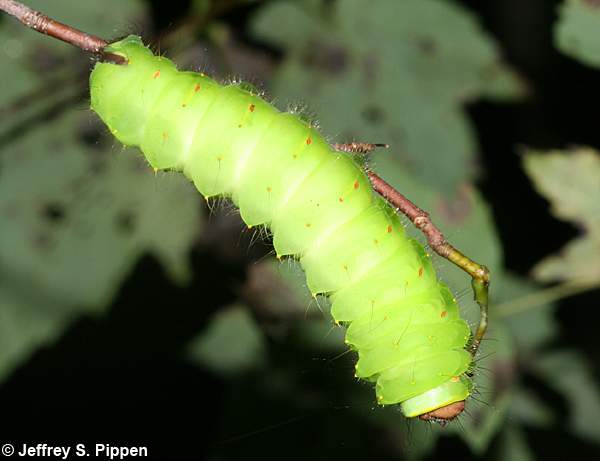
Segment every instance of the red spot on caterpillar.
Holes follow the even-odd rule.
[[[421,277],[422,277],[424,269],[423,267],[420,267],[418,271],[418,276]]]
[[[441,312],[440,316],[441,318],[445,318],[447,315],[447,311],[445,310]]]
[[[158,70],[153,74],[153,78],[156,79],[160,76],[160,70]]]
[[[200,92],[201,87],[200,84],[196,83],[194,88],[194,92],[197,93],[199,90]]]
[[[245,121],[249,114],[246,111],[243,116],[238,126],[238,128],[242,128],[243,125]],[[255,104],[250,104],[248,107],[248,111],[251,113],[253,113],[255,109]]]
[[[391,225],[388,225],[387,229],[387,233],[391,233],[393,228],[392,227]]]
[[[311,137],[308,137],[306,140],[306,144],[308,145],[312,144],[312,140]]]
[[[354,189],[358,189],[359,187],[359,182],[357,179],[354,183]]]

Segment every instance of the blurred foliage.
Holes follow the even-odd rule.
[[[274,97],[295,104],[300,100],[317,113],[319,121],[336,142],[355,139],[388,142],[392,147],[392,154],[403,160],[404,167],[429,186],[447,195],[454,194],[460,184],[475,177],[477,148],[472,127],[463,109],[465,103],[483,96],[504,101],[516,99],[524,95],[525,87],[501,58],[496,46],[470,13],[449,2],[433,0],[378,1],[365,8],[365,1],[348,0],[326,5],[312,1],[280,1],[266,5],[254,19],[254,36],[285,49],[286,57],[273,82]]]
[[[524,167],[532,179],[539,193],[547,198],[552,204],[552,212],[557,218],[572,221],[580,227],[583,235],[571,242],[557,255],[550,256],[538,264],[534,271],[535,277],[541,281],[580,280],[600,283],[600,260],[588,256],[600,254],[600,154],[592,149],[579,148],[568,152],[555,151],[544,153],[528,152],[524,158]]]
[[[557,218],[572,221],[581,229],[581,236],[568,243],[558,254],[547,257],[534,268],[533,276],[541,281],[560,281],[581,283],[583,287],[589,286],[600,286],[600,270],[599,266],[600,244],[600,154],[592,148],[574,148],[569,151],[553,151],[547,152],[527,151],[523,159],[524,168],[532,180],[538,192],[550,202],[552,212]],[[597,424],[590,424],[600,413],[600,392],[594,382],[584,358],[575,351],[561,351],[546,356],[535,363],[535,368],[545,381],[565,394],[569,398],[571,413],[568,423],[571,429],[582,436],[598,441],[600,436]]]
[[[477,361],[475,397],[468,403],[469,414],[444,429],[415,422],[402,426],[398,409],[376,407],[372,385],[353,380],[354,355],[344,350],[343,329],[332,324],[325,298],[311,299],[297,263],[269,258],[248,264],[248,277],[235,304],[222,307],[181,353],[187,359],[222,378],[228,386],[221,417],[230,431],[249,432],[278,413],[278,402],[290,402],[302,416],[324,408],[334,413],[330,426],[347,430],[346,440],[331,440],[331,450],[368,442],[360,430],[375,432],[390,453],[414,460],[434,454],[439,436],[459,436],[475,454],[500,460],[535,459],[526,431],[565,424],[574,435],[599,443],[600,396],[589,364],[578,350],[557,346],[561,330],[554,316],[555,300],[539,283],[550,281],[598,281],[600,176],[599,154],[587,148],[563,153],[530,151],[523,163],[537,190],[550,201],[557,217],[575,222],[583,233],[560,254],[542,261],[535,271],[537,281],[510,273],[503,268],[502,251],[488,204],[474,185],[478,168],[478,148],[473,127],[466,114],[466,104],[479,99],[508,104],[527,96],[525,80],[503,61],[498,46],[470,12],[449,0],[245,1],[194,0],[187,23],[171,31],[181,46],[180,34],[199,34],[201,47],[238,63],[261,61],[268,91],[277,104],[310,117],[316,112],[324,133],[336,142],[356,140],[390,143],[392,148],[373,155],[369,165],[428,212],[453,244],[492,270],[491,328]],[[205,236],[214,234],[224,240],[227,234],[217,222],[203,223],[201,200],[191,185],[177,175],[152,173],[138,156],[116,145],[83,103],[89,63],[78,52],[7,21],[0,22],[0,58],[11,75],[0,88],[0,381],[25,362],[33,351],[59,337],[78,316],[103,313],[142,253],[153,253],[175,280],[185,281],[189,250],[195,243],[225,253]],[[96,35],[111,37],[145,20],[145,4],[137,1],[80,2],[58,0],[54,2],[30,1],[30,5]],[[557,42],[562,50],[594,65],[600,37],[594,0],[565,1],[557,28]],[[471,324],[479,319],[466,274],[438,257],[439,276],[454,289]],[[226,39],[237,32],[213,14],[226,3],[228,8],[252,6],[249,28],[250,40],[242,46]],[[526,378],[533,375],[570,403],[567,417]],[[223,446],[214,459],[235,459],[243,454]],[[424,243],[424,239],[408,225],[407,230]],[[228,226],[239,232],[239,220]],[[188,24],[204,24],[199,32]]]
[[[37,348],[54,339],[74,320],[83,314],[93,314],[105,310],[123,281],[141,255],[150,252],[160,259],[174,279],[183,282],[187,277],[187,254],[200,229],[201,219],[194,188],[182,177],[168,175],[154,176],[140,157],[96,136],[99,126],[95,118],[82,104],[69,107],[67,98],[67,107],[44,122],[12,137],[4,136],[0,164],[0,382]],[[77,51],[33,33],[11,21],[4,23],[0,33],[0,41],[5,44],[2,60],[11,64],[11,76],[1,88],[0,107],[10,106],[16,95],[24,95],[33,88],[40,88],[55,113],[64,95],[53,91],[46,74],[56,68],[61,73]],[[56,17],[108,36],[113,33],[114,24],[136,16],[142,12],[140,3],[113,1],[110,8],[103,4],[73,6],[72,1],[55,1]],[[3,116],[3,135],[18,124],[23,115],[15,109]],[[84,58],[73,63],[82,66],[76,76],[85,80],[88,64]],[[29,2],[34,7],[43,7],[45,2]],[[70,93],[82,89],[77,85]]]
[[[189,358],[212,370],[216,373],[223,374],[227,376],[246,372],[254,368],[260,368],[265,359],[265,339],[252,317],[247,306],[237,305],[225,307],[214,315],[204,331],[194,341],[189,347]]]
[[[535,362],[534,368],[541,378],[569,399],[569,414],[566,422],[570,430],[581,436],[597,442],[600,440],[600,426],[594,422],[600,413],[600,392],[589,370],[589,365],[580,354],[572,350],[564,350],[545,355]]]
[[[600,30],[600,4],[595,0],[565,0],[559,10],[559,20],[556,25],[554,33],[555,35],[556,46],[564,53],[588,65],[596,67],[600,67],[600,42],[598,39],[598,30]]]

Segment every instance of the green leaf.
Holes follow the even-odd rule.
[[[0,59],[4,69],[10,69],[10,78],[5,78],[0,89],[0,109],[18,97],[39,90],[40,94],[37,98],[31,98],[20,110],[28,110],[28,105],[35,107],[39,100],[52,100],[55,95],[62,95],[81,88],[81,83],[87,82],[91,56],[72,46],[58,40],[48,38],[24,26],[12,18],[3,18],[0,28]],[[144,3],[140,0],[108,0],[101,2],[74,2],[70,0],[54,0],[50,2],[43,0],[32,0],[27,2],[27,6],[40,11],[60,21],[110,41],[121,30],[127,30],[132,23],[137,23],[145,14]],[[13,121],[20,115],[14,112],[2,115],[2,122]],[[81,68],[75,68],[74,64],[81,65]]]
[[[286,57],[273,84],[275,96],[282,102],[305,103],[318,114],[326,132],[336,134],[336,142],[359,140],[391,143],[390,154],[402,158],[404,166],[432,187],[447,195],[453,195],[460,183],[475,177],[474,159],[477,149],[471,124],[463,109],[464,103],[483,96],[508,100],[521,97],[524,87],[502,62],[495,44],[468,11],[453,3],[437,0],[384,0],[367,4],[358,0],[347,0],[335,3],[332,10],[314,7],[314,2],[275,2],[260,10],[251,25],[255,36],[285,49]]]
[[[566,425],[576,434],[596,442],[600,442],[600,425],[598,425],[598,415],[600,415],[600,393],[598,383],[594,380],[591,370],[591,366],[578,351],[570,350],[565,350],[543,355],[537,360],[534,367],[543,378],[548,385],[563,393],[569,402],[569,415],[561,415],[561,419],[566,419]]]
[[[524,388],[517,388],[513,394],[510,409],[510,415],[511,419],[515,419],[529,426],[547,427],[553,423],[555,419],[553,414],[547,406],[532,392]]]
[[[270,258],[250,266],[248,279],[242,290],[244,296],[261,315],[286,320],[305,319],[309,313],[318,313],[317,305],[306,285],[306,277],[298,262],[290,258],[279,261],[274,258]]]
[[[27,0],[28,6],[50,16],[54,19],[105,39],[110,39],[121,30],[126,30],[131,27],[132,21],[139,20],[141,15],[145,14],[144,2],[140,0],[104,0],[100,2],[94,2],[78,3],[71,0],[54,0],[50,3],[46,0]],[[69,46],[56,41],[59,46],[67,47]],[[42,39],[50,43],[54,40]],[[28,31],[35,35],[34,31]]]
[[[82,61],[66,59],[81,54],[77,50],[26,29],[12,21],[3,21],[0,33],[0,41],[10,40],[8,57],[12,75],[0,89],[0,108],[17,98],[45,89],[27,102],[35,107],[14,108],[2,120],[0,133],[5,134],[25,118],[23,110],[38,114],[52,107],[53,118],[41,124],[26,123],[12,140],[3,136],[0,157],[0,371],[0,382],[33,351],[58,337],[80,315],[101,313],[111,300],[125,278],[143,254],[151,253],[163,263],[167,271],[176,281],[184,282],[188,272],[187,255],[201,228],[201,210],[196,189],[181,176],[168,174],[155,175],[134,151],[126,151],[101,135],[102,129],[83,101],[75,108],[72,101],[84,87],[78,85],[86,81],[88,58],[82,55]],[[107,36],[114,33],[115,24],[130,20],[142,10],[140,2],[107,1],[101,4],[76,4],[62,0],[53,2],[33,2],[29,4],[70,23]],[[49,62],[45,72],[35,70],[43,58]]]
[[[517,72],[506,64],[496,65],[494,69],[489,71],[489,81],[483,92],[482,96],[493,101],[502,102],[515,102],[529,97],[533,91],[527,81]]]
[[[191,360],[204,366],[221,375],[229,376],[238,374],[262,367],[266,359],[266,344],[261,330],[256,324],[247,307],[242,305],[234,305],[218,311],[210,321],[206,329],[192,341],[188,348],[188,355]]]
[[[577,148],[567,152],[553,151],[545,153],[530,151],[524,157],[524,168],[533,181],[537,191],[549,200],[552,205],[552,213],[558,218],[574,222],[583,229],[584,235],[570,242],[559,254],[548,257],[535,267],[534,276],[541,281],[568,280],[576,280],[585,282],[600,281],[600,180],[600,153],[589,148]]]
[[[38,294],[31,291],[28,294],[25,290],[17,289],[0,280],[0,382],[6,378],[15,368],[40,346],[55,340],[70,323],[77,318],[77,313],[69,306],[65,308],[61,303],[51,299],[46,299],[43,293]]]
[[[539,285],[509,273],[493,274],[491,290],[492,303],[490,307],[490,313],[491,321],[501,320],[509,328],[519,351],[524,352],[534,350],[546,344],[557,336],[559,329],[554,314],[555,304],[544,302],[540,305],[527,304],[527,296],[540,290]]]
[[[524,432],[519,426],[510,426],[503,434],[499,459],[506,461],[533,461],[536,459],[534,454],[528,446],[526,434]]]
[[[569,56],[579,60],[589,66],[600,67],[600,7],[597,2],[590,0],[565,0],[559,10],[559,19],[554,28],[554,34],[555,44],[559,50]]]
[[[113,149],[87,147],[78,140],[74,132],[90,114],[71,112],[48,125],[23,139],[9,152],[4,151],[1,158],[0,203],[3,224],[0,236],[0,297],[11,301],[0,304],[2,315],[11,321],[0,323],[0,337],[15,339],[10,348],[1,350],[0,361],[14,362],[16,353],[22,349],[23,359],[36,342],[33,336],[19,332],[18,326],[37,331],[41,343],[44,330],[49,337],[59,333],[48,330],[53,325],[60,329],[78,314],[100,311],[109,303],[121,283],[142,254],[150,252],[160,259],[173,277],[183,283],[187,275],[187,254],[200,229],[200,209],[195,189],[183,178],[173,175],[156,176],[133,152],[117,152]],[[49,312],[56,312],[56,321],[48,321]]]

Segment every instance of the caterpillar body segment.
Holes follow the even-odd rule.
[[[429,257],[420,245],[406,236],[401,221],[391,207],[373,191],[367,176],[350,154],[335,151],[314,127],[292,114],[282,113],[258,96],[237,85],[221,85],[203,74],[178,71],[170,60],[153,55],[138,37],[131,36],[108,46],[106,51],[125,57],[127,64],[97,63],[90,78],[92,108],[122,143],[140,148],[153,168],[178,170],[185,174],[205,197],[227,196],[238,206],[242,218],[249,226],[264,225],[270,228],[277,256],[289,255],[298,258],[305,271],[310,291],[330,296],[334,320],[348,325],[346,341],[358,354],[356,377],[376,382],[377,401],[382,404],[399,404],[407,417],[421,416],[425,419],[450,419],[463,410],[452,413],[471,393],[472,383],[467,373],[473,362],[466,348],[472,336],[449,289],[438,281]]]

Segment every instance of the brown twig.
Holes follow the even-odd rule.
[[[104,53],[103,50],[108,45],[107,41],[98,37],[91,35],[53,19],[14,0],[0,0],[0,10],[14,17],[26,26],[41,33],[61,40],[77,47],[85,51],[103,55],[115,63],[123,64],[126,62],[123,57],[109,53]]]
[[[429,213],[421,209],[398,191],[392,186],[372,171],[368,171],[367,174],[375,191],[382,195],[386,200],[409,218],[416,228],[423,232],[426,237],[431,248],[442,257],[452,260],[453,256],[458,259],[452,262],[459,263],[472,277],[485,277],[486,275],[480,270],[480,266],[475,263],[464,265],[464,259],[470,260],[465,256],[449,244],[441,231],[435,226],[430,217]]]

